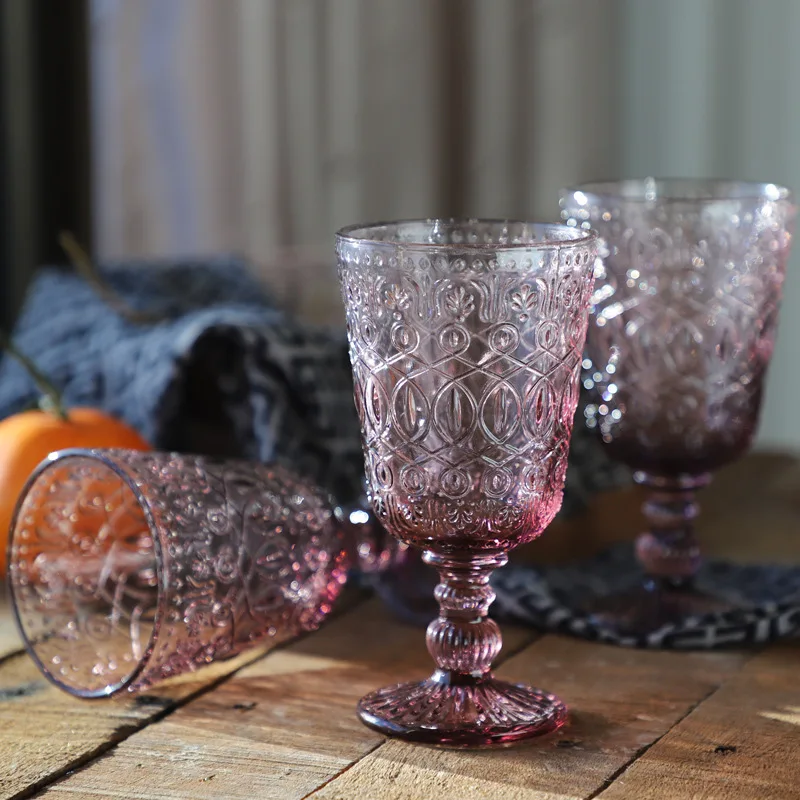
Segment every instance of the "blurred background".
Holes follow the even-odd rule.
[[[351,221],[426,215],[504,215],[556,219],[559,186],[582,180],[619,176],[711,176],[773,181],[800,188],[800,52],[796,45],[800,5],[793,0],[291,0],[1,0],[0,24],[0,230],[3,323],[9,326],[35,265],[63,259],[55,240],[59,229],[70,229],[100,258],[241,252],[288,306],[311,320],[336,321],[340,313],[331,249],[333,231]],[[800,451],[800,275],[790,274],[759,439],[761,448]]]

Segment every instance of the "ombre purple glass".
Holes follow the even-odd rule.
[[[582,381],[595,396],[586,409],[586,423],[597,430],[611,456],[632,468],[636,481],[649,489],[649,497],[643,508],[649,529],[637,539],[636,550],[645,578],[640,589],[600,599],[593,610],[600,620],[637,635],[689,617],[729,609],[731,601],[699,591],[694,580],[702,560],[692,524],[699,511],[694,496],[718,468],[740,457],[749,447],[756,430],[767,368],[773,351],[778,314],[796,210],[789,190],[773,184],[707,180],[662,180],[650,179],[585,184],[561,191],[561,217],[574,229],[596,229],[601,240]]]
[[[347,558],[343,532],[326,495],[281,467],[173,454],[110,450],[69,450],[51,455],[34,473],[19,501],[9,540],[9,582],[15,615],[28,651],[44,674],[59,687],[82,698],[106,697],[124,691],[139,691],[159,681],[238,654],[271,639],[280,640],[316,628],[330,610],[346,578]]]
[[[361,699],[357,710],[363,722],[386,734],[447,746],[484,746],[504,744],[553,730],[565,722],[566,708],[555,696],[539,690],[494,679],[490,666],[502,647],[499,628],[486,614],[495,596],[489,584],[490,572],[506,563],[509,550],[540,535],[560,508],[593,278],[596,239],[592,233],[563,226],[487,220],[419,220],[350,227],[337,234],[337,257],[346,313],[357,408],[361,419],[369,498],[378,521],[398,539],[424,551],[424,561],[437,569],[441,580],[435,590],[440,615],[427,628],[427,646],[436,666],[431,678],[377,690]]]

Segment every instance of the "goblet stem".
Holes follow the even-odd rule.
[[[699,568],[702,560],[699,544],[694,533],[694,521],[699,513],[699,506],[696,501],[696,491],[710,482],[710,474],[687,478],[666,478],[638,472],[633,476],[636,482],[650,489],[649,497],[643,505],[643,512],[648,522],[648,530],[639,536],[636,543],[636,553],[646,575],[660,584],[667,583],[676,588],[690,585]]]
[[[436,669],[431,677],[416,683],[401,684],[380,689],[362,698],[358,706],[359,715],[365,723],[381,732],[410,740],[455,747],[475,747],[501,745],[549,732],[561,726],[566,720],[566,707],[555,696],[522,684],[512,684],[493,678],[490,665],[503,646],[499,626],[486,615],[495,595],[489,584],[489,577],[495,568],[506,563],[507,555],[503,552],[480,554],[457,554],[426,551],[422,560],[438,569],[441,579],[434,592],[440,607],[440,616],[427,627],[427,647],[436,664]]]
[[[644,580],[635,587],[590,600],[592,616],[601,624],[616,630],[625,635],[640,636],[647,635],[668,625],[681,624],[686,618],[724,611],[730,608],[730,600],[707,592],[696,584],[695,579],[702,562],[700,547],[694,533],[694,521],[699,513],[695,492],[710,482],[710,474],[675,478],[636,472],[633,479],[650,490],[642,509],[648,522],[648,530],[639,536],[636,542],[636,554],[645,576]]]
[[[443,683],[456,684],[490,677],[491,664],[502,648],[502,636],[498,625],[487,616],[489,607],[496,597],[488,581],[493,570],[505,564],[509,558],[504,552],[476,555],[446,555],[428,551],[422,557],[426,563],[439,569],[440,581],[434,593],[440,608],[439,616],[427,628],[426,640],[428,649],[437,666],[433,679]]]

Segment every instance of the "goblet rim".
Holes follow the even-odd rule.
[[[469,217],[419,217],[351,224],[338,230],[335,235],[338,242],[345,242],[351,245],[420,251],[442,250],[461,251],[531,252],[568,247],[586,246],[595,242],[599,236],[594,230],[578,228],[560,223],[542,222],[513,218]],[[548,235],[526,242],[506,242],[498,243],[476,242],[458,242],[440,243],[421,241],[375,238],[373,234],[382,228],[393,226],[432,225],[436,223],[456,225],[495,224],[524,225],[535,231],[550,231]],[[564,238],[557,238],[553,233],[561,233]],[[365,235],[355,235],[363,231]]]
[[[647,176],[616,179],[603,179],[584,182],[563,187],[560,193],[562,202],[568,196],[580,192],[586,196],[588,202],[592,198],[616,201],[632,205],[654,203],[666,204],[681,203],[702,205],[730,201],[765,200],[795,205],[794,191],[785,185],[768,181],[754,181],[724,178],[665,177]]]
[[[165,609],[165,575],[161,534],[148,501],[129,473],[102,449],[80,448],[65,448],[51,453],[37,465],[28,478],[18,497],[11,520],[7,545],[7,563],[9,572],[6,589],[14,620],[26,651],[45,678],[60,689],[77,698],[90,700],[106,698],[117,695],[135,684],[146,672],[161,634],[162,620]],[[60,680],[42,661],[26,632],[16,600],[14,582],[10,574],[12,556],[20,514],[29,491],[40,477],[51,468],[69,458],[83,458],[96,462],[117,475],[132,493],[143,513],[151,534],[157,579],[156,615],[147,645],[133,668],[117,682],[99,689],[83,689]]]

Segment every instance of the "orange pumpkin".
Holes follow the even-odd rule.
[[[32,410],[19,413],[0,421],[0,576],[6,573],[6,544],[12,515],[19,495],[32,471],[51,452],[72,447],[97,448],[123,448],[148,451],[151,447],[138,433],[126,424],[97,409],[89,408],[73,408],[66,411],[65,417],[48,411]]]

